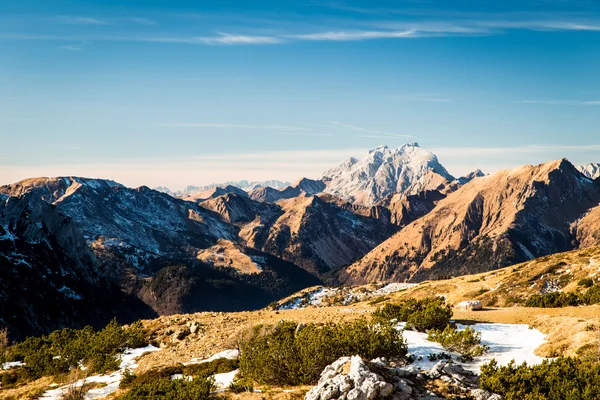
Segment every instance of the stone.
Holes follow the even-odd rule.
[[[474,400],[489,400],[489,399],[492,395],[491,393],[485,390],[481,389],[471,389],[470,393]]]
[[[458,308],[462,310],[471,311],[478,311],[483,309],[483,306],[480,300],[469,300],[458,303],[455,308]]]

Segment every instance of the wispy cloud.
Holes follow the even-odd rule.
[[[11,40],[52,41],[87,41],[110,42],[139,42],[162,43],[185,44],[222,45],[251,45],[274,44],[282,43],[286,40],[270,36],[256,36],[219,33],[215,36],[147,36],[142,35],[130,36],[90,35],[58,35],[36,34],[8,33],[0,33],[0,39]]]
[[[404,31],[335,31],[288,35],[287,37],[294,39],[317,41],[354,41],[359,40],[380,39],[403,38],[413,38],[418,36],[418,32],[414,30],[408,30]]]
[[[155,36],[157,37],[139,37],[134,40],[140,41],[170,43],[204,44],[209,45],[249,45],[272,44],[284,43],[283,39],[272,36],[260,36],[242,35],[219,32],[216,36],[205,36],[183,37]]]
[[[60,16],[59,21],[64,24],[81,25],[109,25],[111,24],[107,21],[91,17],[69,16]]]
[[[335,121],[328,121],[331,125],[353,131],[365,133],[356,136],[358,137],[379,138],[413,138],[414,136],[406,134],[398,134],[381,131],[377,130],[373,130],[360,127],[353,125],[346,124]],[[366,134],[376,134],[374,135],[364,135]]]
[[[516,103],[525,104],[553,105],[569,105],[573,106],[582,105],[600,105],[600,101],[588,101],[566,100],[517,100]]]
[[[76,44],[59,46],[59,48],[64,50],[76,52],[79,52],[84,50],[84,43],[79,43],[81,44]]]
[[[160,25],[156,21],[145,18],[137,17],[132,17],[128,19],[128,20],[137,24],[147,26],[153,26]]]
[[[310,131],[313,129],[303,127],[283,125],[264,125],[242,124],[218,123],[163,123],[157,125],[162,127],[201,128],[206,128],[229,129],[254,129],[292,131]]]

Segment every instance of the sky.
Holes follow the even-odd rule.
[[[74,175],[115,179],[129,186],[167,186],[173,189],[230,180],[295,180],[301,176],[315,177],[350,156],[359,156],[381,144],[396,148],[409,141],[434,152],[450,173],[459,176],[480,167],[485,172],[566,157],[574,163],[600,162],[600,3],[596,0],[465,0],[343,1],[311,0],[129,1],[1,0],[0,9],[0,185],[29,177]]]

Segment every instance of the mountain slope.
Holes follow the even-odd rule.
[[[136,298],[123,293],[117,284],[108,279],[101,269],[73,219],[64,215],[55,207],[43,201],[33,193],[26,193],[18,197],[0,196],[0,325],[7,325],[12,338],[17,338],[29,335],[46,333],[59,327],[91,324],[99,327],[115,316],[124,321],[155,316],[153,311]]]
[[[588,210],[600,203],[600,191],[597,184],[582,175],[566,159],[534,166],[526,166],[475,179],[439,202],[433,211],[410,224],[347,269],[339,270],[338,279],[345,283],[359,283],[390,280],[399,281],[409,280],[415,281],[487,271],[548,254],[573,249],[575,238],[569,226]]]
[[[269,228],[265,242],[255,241],[254,246],[272,254],[294,263],[319,276],[341,266],[346,265],[356,260],[394,232],[395,227],[379,220],[363,216],[342,208],[333,203],[329,203],[316,196],[283,200],[278,203],[283,213]]]
[[[373,205],[387,196],[395,193],[408,194],[415,194],[423,190],[434,190],[445,184],[449,184],[454,179],[438,161],[435,155],[420,148],[417,143],[403,145],[399,149],[391,150],[386,145],[370,151],[368,155],[361,159],[351,158],[323,174],[322,179],[327,185],[325,192],[362,205]]]
[[[106,181],[73,177],[75,178],[39,178],[0,187],[0,193],[21,195],[10,199],[29,198],[64,215],[75,229],[73,241],[89,255],[89,263],[75,263],[69,259],[70,265],[78,271],[92,270],[103,279],[97,278],[85,292],[96,292],[105,284],[114,288],[104,294],[119,298],[114,292],[115,287],[120,296],[138,298],[157,312],[174,312],[215,309],[226,310],[229,306],[233,310],[262,307],[270,302],[297,290],[321,282],[296,265],[242,245],[232,244],[235,248],[233,260],[260,260],[254,274],[242,274],[244,265],[227,265],[201,256],[215,250],[214,246],[223,241],[237,242],[240,225],[257,218],[249,214],[254,210],[259,215],[280,212],[277,206],[253,202],[246,197],[232,194],[224,195],[232,204],[246,204],[244,211],[232,206],[223,216],[193,202],[180,199],[143,187],[132,189]],[[88,305],[88,311],[95,313],[99,307],[111,302],[100,295],[95,306]],[[42,271],[44,266],[41,258],[31,268]],[[13,269],[19,263],[18,259],[6,259]],[[218,212],[219,199],[211,199]],[[53,301],[55,296],[49,294],[46,299]],[[38,254],[32,249],[24,253]],[[3,237],[9,237],[9,233],[0,233]]]
[[[593,208],[578,221],[575,228],[578,243],[580,247],[584,248],[596,246],[600,246],[600,205]]]

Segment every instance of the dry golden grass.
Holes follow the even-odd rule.
[[[49,386],[52,382],[52,378],[48,377],[43,377],[18,388],[0,390],[0,400],[22,400],[37,399]]]

